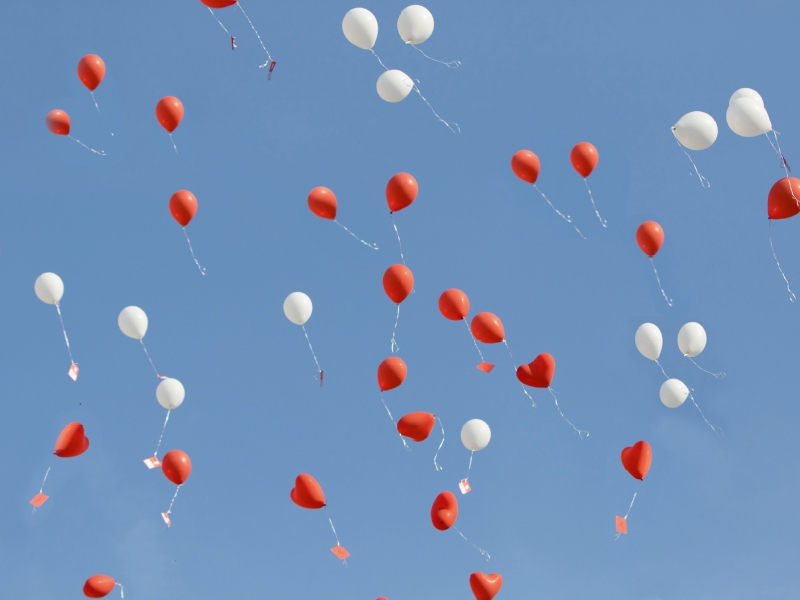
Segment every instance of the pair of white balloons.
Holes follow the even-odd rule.
[[[469,450],[473,452],[482,450],[487,446],[491,438],[491,431],[487,423],[479,419],[473,419],[464,424],[461,431],[461,440],[463,445]]]
[[[635,336],[635,344],[640,353],[647,358],[654,361],[658,360],[663,346],[663,337],[661,331],[654,323],[644,323],[637,330]],[[704,349],[707,343],[707,335],[704,329],[699,323],[689,322],[682,326],[678,335],[678,347],[683,355],[689,357],[698,356]]]
[[[370,50],[374,47],[378,34],[378,21],[372,12],[364,8],[354,8],[347,12],[342,22],[343,33],[350,42],[360,48]],[[404,42],[412,44],[419,44],[424,42],[432,35],[434,27],[434,18],[428,9],[420,5],[411,5],[401,11],[397,24],[398,33]]]
[[[54,305],[58,304],[63,296],[64,290],[64,286],[63,282],[59,276],[51,272],[47,272],[40,275],[36,280],[34,286],[34,290],[38,298],[43,302],[47,304]]]
[[[284,300],[283,308],[285,315],[291,322],[301,326],[310,319],[312,313],[313,307],[311,300],[307,295],[301,292],[293,292]]]

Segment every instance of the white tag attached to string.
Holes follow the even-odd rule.
[[[79,371],[80,370],[77,364],[73,363],[70,368],[68,374],[69,377],[74,381],[76,381],[78,377]]]
[[[471,487],[467,479],[464,479],[459,482],[459,488],[462,494],[463,495],[464,495],[470,492],[472,488]]]
[[[144,463],[148,468],[149,469],[153,469],[158,467],[161,466],[159,459],[155,456],[152,457],[147,459],[144,459]]]

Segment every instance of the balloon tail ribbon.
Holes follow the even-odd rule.
[[[689,390],[689,396],[697,409],[700,412],[701,416],[707,425],[719,436],[721,431],[724,437],[724,431],[720,428],[716,427],[708,421],[703,412],[700,408],[692,394]]]
[[[143,339],[140,339],[140,343],[154,371],[159,379],[165,379],[166,377],[159,374],[143,342]]]
[[[663,367],[658,361],[657,359],[653,361],[659,366],[666,379],[670,379],[668,375],[666,373]]]
[[[352,236],[363,244],[375,250],[379,250],[377,244],[371,244],[361,239],[355,234],[351,231],[345,226],[338,222],[338,220],[334,219],[334,223],[338,225]]]
[[[381,393],[381,400],[386,411],[396,428],[396,423]],[[404,446],[407,451],[411,451],[411,449],[408,445],[404,437],[398,432],[401,440]]]
[[[52,467],[52,466],[53,465],[49,466],[47,470],[44,478],[42,483],[40,487],[40,492],[38,493],[43,493],[43,488],[45,484],[47,478]]]
[[[262,48],[267,55],[268,59],[265,63],[259,66],[259,68],[263,68],[268,66],[270,62],[274,62],[269,52],[266,48],[261,37],[260,36],[249,17],[244,10],[240,2],[235,3],[240,9],[242,13],[245,17],[255,34]]]
[[[301,326],[303,330],[316,365],[318,370],[320,381],[320,387],[322,387],[323,381],[323,372],[320,366],[312,346],[308,335],[303,324]]]
[[[123,600],[124,598],[124,589],[121,583],[116,582],[115,586],[116,585],[120,587],[120,596]]]
[[[93,91],[90,91],[90,94],[97,110],[100,115],[101,113],[99,106],[94,95]]]
[[[778,132],[773,129],[772,132],[774,136],[775,140],[774,145],[769,136],[769,132],[765,133],[765,137],[766,136],[773,149],[779,157],[781,161],[781,166],[784,170],[787,178],[789,177],[789,172],[791,172],[791,169],[782,152],[778,139],[779,132]],[[794,195],[794,193],[790,185],[790,191],[792,195],[793,199],[798,200]]]
[[[392,211],[390,211],[390,215],[392,219],[393,226],[397,237],[400,250],[401,261],[402,261],[404,266],[406,264],[405,261],[402,249],[402,243],[400,238],[399,233]]]
[[[606,228],[607,226],[607,221],[602,218],[599,212],[596,207],[592,192],[588,185],[586,178],[584,178],[584,182],[590,198],[592,206],[595,212],[598,219],[603,227]]]
[[[466,478],[464,479],[468,480],[470,475],[472,463],[473,461],[474,451],[475,450],[471,451],[468,468],[468,472]]]
[[[398,302],[397,307],[397,311],[396,320],[391,341],[391,350],[393,354],[399,351],[399,347],[396,342],[396,332],[399,320],[400,312],[400,305]]]
[[[436,471],[442,471],[443,469],[437,462],[438,453],[440,452],[443,446],[445,439],[445,434],[443,426],[441,419],[437,416],[436,418],[439,422],[442,434],[442,439],[434,457],[434,463]]]
[[[455,134],[460,134],[461,132],[459,125],[455,122],[451,123],[445,120],[438,115],[429,102],[422,94],[418,86],[415,84],[420,82],[415,79],[416,83],[412,82],[413,88],[417,93],[422,100],[426,103],[438,120],[446,126]],[[452,127],[455,126],[455,129]]]
[[[158,442],[156,451],[154,452],[153,456],[156,457],[160,448],[168,421],[171,413],[171,409],[168,409],[167,415],[165,419],[160,437]]]
[[[386,71],[390,71],[389,70],[384,64],[380,58],[374,51],[374,50],[370,48],[370,51],[375,57],[381,65]]]
[[[337,543],[337,547],[341,547],[341,544],[337,534],[328,510],[326,504],[325,508],[326,512],[326,516],[327,516],[335,538]],[[348,567],[347,566],[346,556],[350,556],[348,552],[342,560],[344,567]]]
[[[235,39],[234,38],[226,28],[223,23],[219,20],[214,11],[209,7],[207,7],[212,16],[213,16],[220,26],[225,32],[227,35],[231,37],[231,40]]]
[[[106,155],[106,151],[99,151],[92,148],[88,146],[76,138],[70,135],[68,135],[69,138],[78,143],[85,148],[96,154],[104,156]]]
[[[571,217],[560,212],[539,188],[535,183],[533,186],[541,195],[546,201],[553,210],[563,219],[568,223],[571,224],[578,234],[585,240],[585,237],[580,231],[572,222]]]
[[[178,151],[171,132],[170,131],[169,136],[170,140],[173,146],[176,155],[178,155]]]
[[[505,338],[503,341],[508,351],[513,367],[515,375],[516,377],[517,367],[513,355],[508,344]],[[537,408],[535,402],[529,393],[525,388],[523,384],[520,382],[521,389],[531,402],[533,408]]]
[[[547,387],[553,397],[558,411],[562,417],[578,434],[582,439],[588,438],[590,434],[588,431],[578,429],[563,413],[560,408],[556,395],[551,387]]]
[[[698,177],[703,188],[710,188],[711,186],[710,182],[700,173],[695,163],[692,158],[676,138],[676,142],[687,157],[690,161],[694,169],[695,173]],[[674,134],[674,127],[673,132]]]
[[[429,56],[423,51],[415,45],[407,41],[406,44],[410,46],[419,52],[428,59],[446,66],[449,68],[459,68],[461,65],[461,61],[457,60],[447,62],[439,60]]]
[[[472,332],[468,322],[467,322],[466,318],[462,319],[466,326],[469,332],[473,342],[478,352],[482,362],[485,362],[485,360],[482,353]]]
[[[453,528],[463,539],[469,543],[483,555],[487,562],[490,560],[490,556],[488,552],[481,548],[476,545],[463,535],[457,527],[453,526]]]
[[[625,516],[621,518],[626,522],[628,517],[630,513],[636,497],[638,493],[638,486],[637,484],[637,489],[635,492],[631,502]],[[622,532],[618,531],[614,539],[618,540]]]
[[[175,493],[171,501],[167,512],[163,514],[167,515],[171,514],[171,510],[177,497],[181,487],[182,486],[178,485]],[[172,524],[168,522],[168,527]]]
[[[55,305],[56,307],[65,341],[71,363],[71,365],[75,365],[75,363],[72,355],[70,346],[67,334],[65,328],[62,315],[60,309],[60,303],[57,302]]]
[[[692,357],[685,355],[696,367],[705,372],[713,376],[718,379],[723,379],[726,377],[726,373],[722,372],[718,373],[714,373],[705,369],[696,363]]]
[[[651,266],[652,266],[656,277],[659,288],[665,300],[669,306],[673,306],[673,300],[668,297],[665,292],[661,283],[660,278],[657,271],[653,261],[652,257],[650,257]]]
[[[770,229],[769,234],[770,244],[775,261],[778,268],[786,284],[787,290],[789,294],[791,302],[795,302],[797,298],[792,291],[788,280],[783,270],[780,265],[774,248],[773,241],[771,235],[771,231]],[[772,223],[771,219],[769,224],[771,229]]]
[[[187,241],[190,251],[192,257],[201,274],[205,276],[207,271],[202,267],[197,259],[196,259],[191,242],[186,231],[185,227],[183,227],[183,231]]]

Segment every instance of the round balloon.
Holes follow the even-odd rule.
[[[326,506],[325,497],[321,487],[314,477],[308,474],[301,474],[296,477],[295,486],[290,492],[290,499],[297,505],[303,508],[312,509],[319,509]]]
[[[413,80],[400,70],[388,70],[381,74],[378,79],[376,85],[377,92],[380,97],[387,102],[394,103],[402,101],[410,92],[414,88]]]
[[[312,213],[321,218],[332,220],[336,219],[337,209],[337,200],[335,195],[329,188],[320,186],[312,189],[308,196],[308,206]]]
[[[177,408],[181,405],[185,397],[185,388],[179,380],[172,378],[164,378],[158,385],[156,391],[156,396],[159,403],[163,408],[170,410]]]
[[[673,133],[679,142],[688,149],[699,151],[706,149],[714,143],[718,135],[718,128],[717,124],[711,115],[701,111],[693,111],[685,115],[678,120],[672,128]]]
[[[420,44],[424,42],[432,35],[434,27],[434,20],[432,15],[428,9],[420,5],[411,5],[402,10],[397,21],[397,27],[400,37],[404,42],[412,44]]]
[[[89,598],[102,598],[109,594],[114,588],[116,584],[115,580],[107,575],[97,574],[89,578],[85,583],[83,589],[83,594]]]
[[[581,142],[573,147],[570,156],[571,163],[574,169],[584,178],[588,177],[594,170],[599,160],[599,155],[595,146],[588,142]]]
[[[106,69],[104,62],[99,56],[92,54],[88,54],[81,58],[77,67],[77,73],[80,80],[90,91],[94,91],[102,81],[104,77]]]
[[[283,309],[286,316],[291,322],[296,324],[301,325],[308,321],[312,313],[313,307],[310,298],[305,294],[301,292],[293,292],[284,300]]]
[[[406,267],[400,264],[396,264],[389,267],[385,272],[382,281],[384,290],[388,297],[394,302],[398,304],[402,303],[408,296],[412,292],[414,284],[414,278],[412,272]]]
[[[645,478],[651,466],[652,460],[652,451],[650,445],[645,441],[639,441],[632,446],[624,448],[621,453],[621,460],[625,470],[635,478],[641,480]]]
[[[191,461],[186,453],[179,450],[170,450],[161,460],[163,473],[171,482],[179,486],[183,484],[188,478],[190,474],[192,466]]]
[[[479,419],[473,419],[464,424],[461,431],[461,440],[463,445],[470,451],[479,451],[485,448],[491,440],[491,431],[487,423]]]
[[[172,216],[179,224],[186,227],[196,214],[198,205],[196,197],[189,191],[185,190],[179,190],[172,195],[169,202],[169,209]]]
[[[688,396],[689,392],[688,388],[680,381],[676,379],[669,379],[662,384],[659,394],[661,401],[667,408],[676,408],[682,405]]]
[[[58,109],[56,109],[49,112],[46,117],[46,126],[51,133],[58,135],[69,135],[70,129],[70,121],[69,117],[65,111]]]
[[[118,325],[121,331],[127,336],[134,339],[142,340],[146,333],[148,326],[148,319],[145,313],[141,308],[134,306],[128,306],[121,311],[118,317]]]
[[[540,167],[540,162],[538,156],[529,150],[521,150],[513,155],[511,162],[512,169],[515,175],[520,179],[531,184],[535,184],[538,178]]]
[[[655,361],[659,358],[663,345],[663,337],[659,328],[655,325],[651,323],[643,323],[637,330],[635,336],[635,343],[637,348],[642,355],[651,360]]]
[[[171,133],[176,129],[183,119],[184,113],[184,108],[180,100],[173,96],[168,96],[161,99],[157,104],[155,112],[158,121],[164,129]]]
[[[742,88],[734,92],[729,100],[729,105],[739,98],[745,97],[753,99],[763,107],[764,105],[763,99],[759,93],[753,89],[749,88]]]
[[[53,273],[48,272],[42,274],[36,279],[34,287],[35,294],[42,302],[53,305],[57,304],[62,298],[64,291],[64,286],[63,282],[59,276]]]
[[[404,172],[396,174],[388,181],[385,194],[390,212],[397,212],[412,204],[418,195],[419,187],[415,178],[411,175]]]
[[[690,322],[683,325],[680,330],[678,336],[678,346],[683,355],[689,357],[694,357],[700,354],[705,348],[707,341],[707,336],[705,330],[699,323],[694,322]]]
[[[347,12],[342,22],[342,29],[347,40],[358,47],[369,51],[374,45],[377,39],[378,33],[378,22],[374,15],[368,10],[364,8],[354,8]]]
[[[766,109],[755,99],[751,97],[740,97],[733,101],[729,106],[726,113],[726,119],[729,126],[734,133],[743,137],[755,137],[766,133],[772,130],[772,125]]]
[[[800,180],[793,177],[788,177],[780,180],[773,185],[768,196],[768,217],[771,219],[784,219],[792,217],[800,212]]]
[[[398,357],[390,357],[381,362],[377,371],[377,376],[379,387],[381,391],[387,391],[395,388],[402,384],[407,374],[407,367],[403,360]]]
[[[62,458],[76,457],[84,453],[89,447],[89,440],[85,435],[84,427],[81,423],[73,422],[65,426],[57,438],[54,450],[55,455]]]
[[[470,306],[468,297],[463,291],[453,288],[445,291],[439,298],[438,305],[441,314],[446,318],[453,321],[457,321],[465,319],[469,311]]]
[[[647,256],[652,258],[660,249],[664,241],[664,232],[660,225],[654,221],[646,221],[639,226],[636,233],[636,241],[640,248]]]
[[[493,314],[488,312],[482,312],[473,317],[471,324],[471,330],[475,338],[484,343],[490,344],[502,342],[505,338],[504,328],[499,318]]]

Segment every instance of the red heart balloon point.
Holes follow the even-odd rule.
[[[474,572],[470,577],[470,586],[474,595],[477,600],[492,600],[500,590],[503,583],[503,579],[501,575],[496,573],[489,574],[485,574],[481,572]]]
[[[89,446],[89,441],[85,434],[84,426],[77,422],[73,422],[64,427],[57,439],[54,450],[54,454],[61,458],[65,458],[78,456],[85,452]]]

